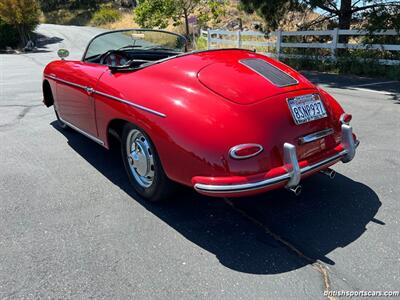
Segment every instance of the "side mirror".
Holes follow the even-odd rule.
[[[67,57],[68,57],[70,53],[69,52],[68,50],[64,49],[59,49],[57,53],[61,60],[63,60]]]

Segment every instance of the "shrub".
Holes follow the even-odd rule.
[[[45,23],[54,24],[68,25],[72,25],[85,26],[89,24],[92,18],[93,12],[89,10],[77,9],[79,10],[59,9],[54,11],[48,12],[44,12]]]
[[[398,80],[400,79],[400,68],[396,65],[381,65],[376,61],[372,59],[364,59],[356,56],[347,56],[339,57],[336,61],[328,59],[324,60],[320,60],[309,58],[308,59],[288,58],[280,59],[285,63],[297,70],[313,70],[323,72],[332,72],[340,74],[350,74],[371,77],[377,77]]]
[[[41,10],[45,13],[52,12],[56,10],[63,9],[69,10],[84,9],[95,9],[99,6],[98,5],[104,2],[107,2],[104,0],[38,0],[40,5]]]
[[[40,14],[38,4],[36,0],[0,0],[0,18],[6,23],[14,27],[18,30],[19,36],[20,41],[23,46],[27,43],[29,37],[29,33],[39,24],[39,20]]]
[[[199,36],[196,41],[196,47],[197,49],[195,50],[206,50],[207,48],[207,38],[203,37],[204,36]]]
[[[18,45],[19,41],[19,36],[17,30],[12,26],[7,24],[3,21],[0,18],[0,49],[4,49],[7,47],[14,47]]]
[[[121,15],[119,11],[111,8],[105,7],[104,7],[99,10],[93,14],[93,16],[91,20],[91,23],[96,26],[104,25],[106,24],[115,22],[120,20],[122,16]]]

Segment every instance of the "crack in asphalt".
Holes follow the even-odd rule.
[[[335,300],[336,298],[329,295],[329,293],[331,290],[331,286],[328,267],[322,262],[316,259],[311,258],[305,254],[288,241],[283,238],[279,235],[273,232],[264,224],[260,221],[250,215],[245,211],[235,206],[232,201],[227,198],[224,198],[225,203],[231,207],[235,211],[256,225],[263,229],[266,234],[270,235],[273,239],[281,244],[286,248],[292,252],[294,252],[297,256],[311,264],[321,275],[323,280],[324,292],[326,292],[328,300]]]
[[[45,67],[48,62],[44,62],[40,61],[28,54],[21,54],[21,56],[28,59],[38,66],[43,67]]]
[[[5,104],[1,105],[0,103],[0,107],[27,107],[25,108],[29,107],[30,108],[42,106],[42,104],[27,105],[17,104]]]
[[[36,107],[42,106],[42,104],[38,104],[34,105],[0,105],[0,107],[23,107],[23,108],[19,113],[15,119],[10,122],[3,124],[0,125],[0,131],[4,131],[16,125],[27,115],[30,110]]]

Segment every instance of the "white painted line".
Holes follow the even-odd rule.
[[[351,90],[355,90],[359,91],[375,93],[379,94],[388,95],[394,95],[398,94],[396,92],[380,91],[373,90],[364,88],[359,88],[351,86],[347,87],[333,87],[328,85],[322,84],[318,84],[318,86],[320,86],[324,88],[333,89],[338,89]]]
[[[353,87],[371,86],[376,85],[380,85],[392,83],[400,83],[397,81],[388,81],[384,82],[380,82],[370,83],[365,84],[353,85]]]
[[[393,93],[385,91],[378,91],[369,89],[352,87],[348,87],[348,89],[356,90],[361,91],[375,93],[386,95],[393,95],[397,93]]]

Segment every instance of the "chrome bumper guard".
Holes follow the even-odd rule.
[[[287,171],[285,174],[275,177],[256,182],[232,185],[212,185],[197,183],[194,187],[196,190],[214,194],[225,193],[245,192],[264,188],[284,181],[288,181],[286,187],[291,188],[297,186],[301,179],[301,175],[338,160],[340,160],[344,163],[350,162],[354,158],[356,150],[359,144],[359,141],[354,141],[351,126],[344,124],[341,126],[342,138],[342,145],[344,150],[328,158],[300,169],[296,153],[296,147],[289,143],[284,143],[284,166]]]

